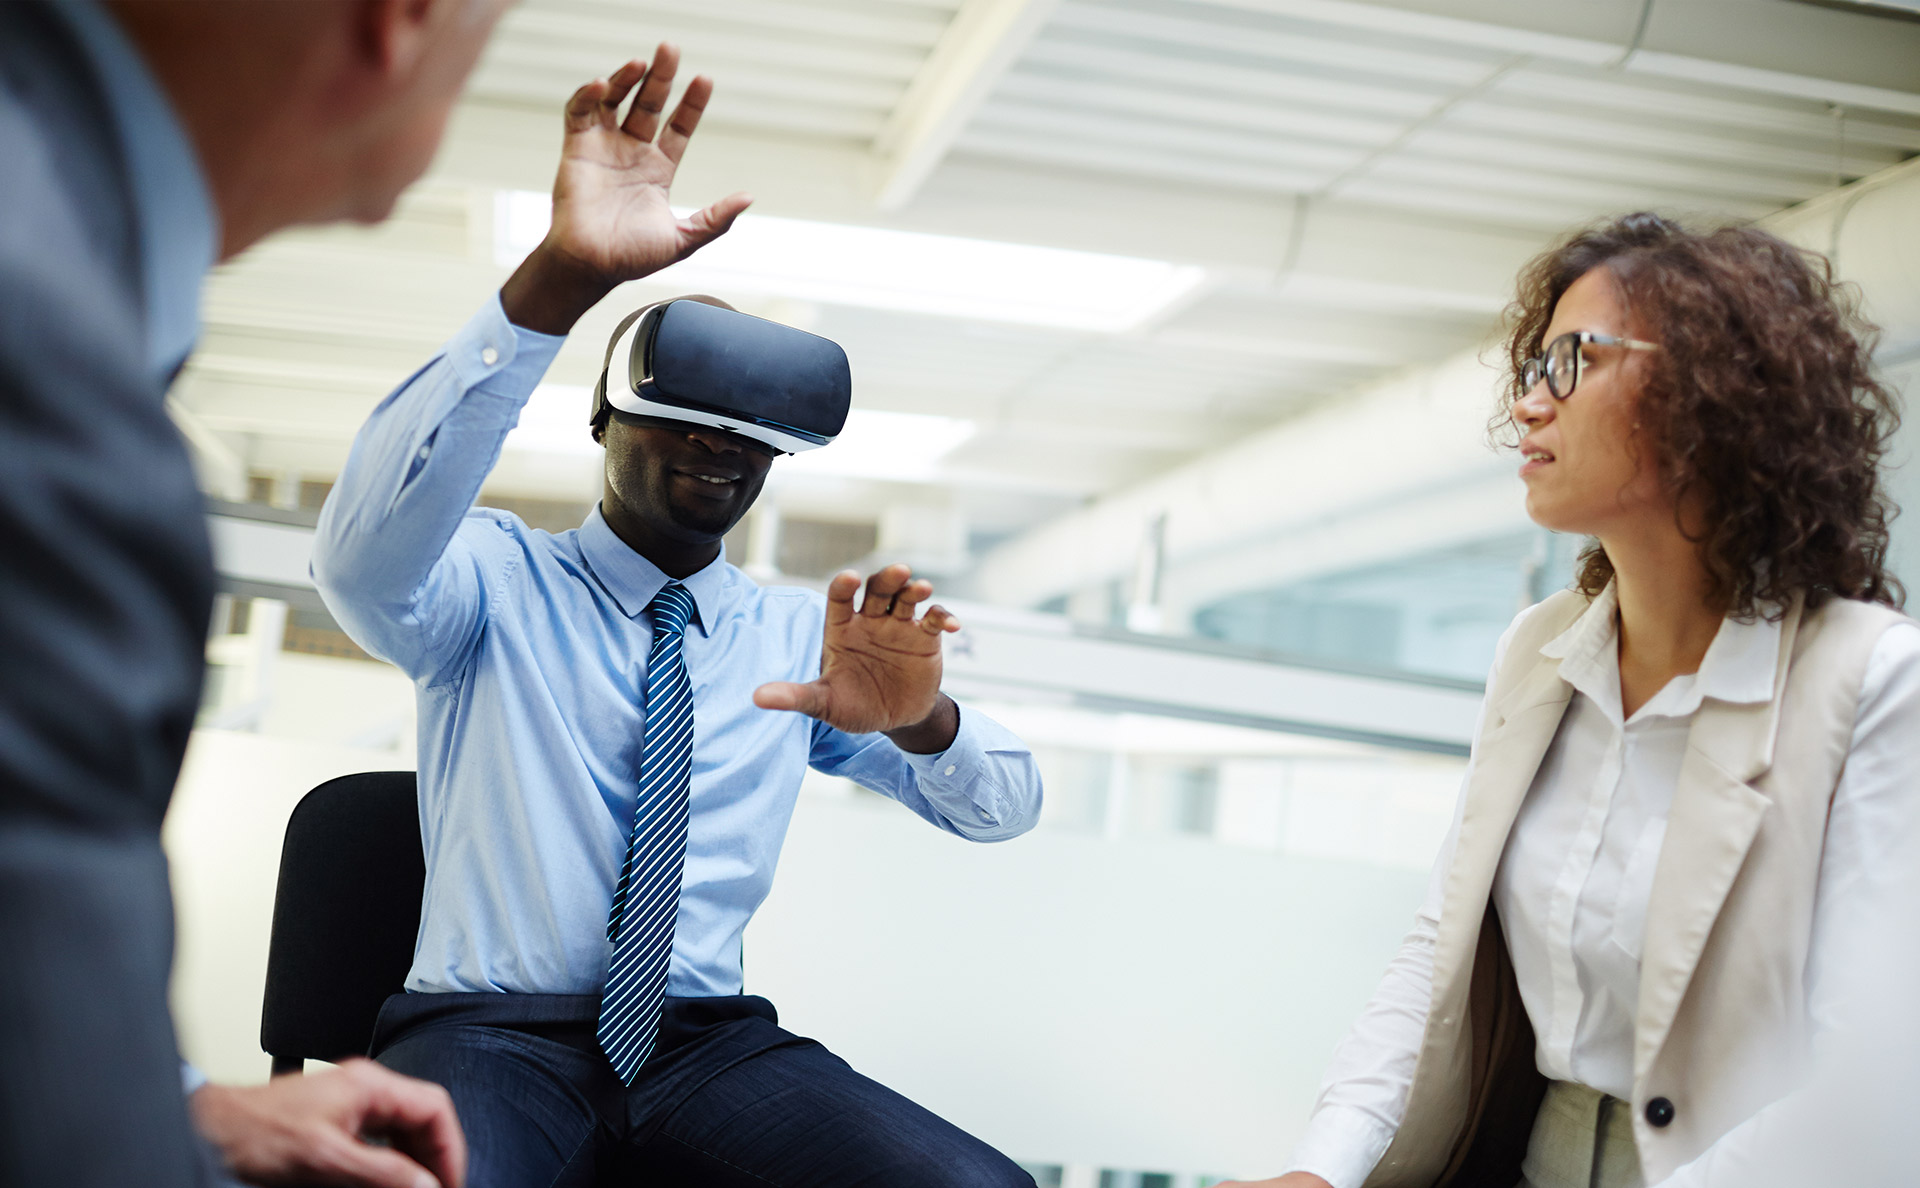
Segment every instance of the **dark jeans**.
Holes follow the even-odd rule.
[[[472,1153],[468,1188],[585,1188],[590,1185],[753,1186],[841,1188],[1033,1188],[1033,1178],[989,1146],[849,1067],[819,1044],[781,1029],[771,1003],[759,997],[667,998],[656,1048],[631,1088],[621,1086],[595,1039],[599,997],[489,994],[396,994],[383,1006],[371,1048],[378,1061],[397,1071],[441,1083],[454,1098]]]

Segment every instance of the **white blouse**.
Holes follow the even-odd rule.
[[[1540,650],[1556,659],[1575,692],[1510,834],[1493,889],[1523,1000],[1537,1035],[1536,1061],[1541,1073],[1630,1099],[1640,951],[1654,872],[1693,716],[1707,696],[1735,703],[1769,699],[1782,635],[1778,623],[1726,619],[1695,674],[1677,676],[1632,716],[1622,721],[1615,594],[1610,586],[1571,627]],[[1816,895],[1805,981],[1815,1045],[1831,1031],[1842,994],[1864,982],[1845,967],[1859,947],[1836,943],[1846,921],[1867,915],[1897,881],[1905,860],[1892,843],[1920,825],[1920,798],[1910,794],[1920,773],[1920,626],[1902,623],[1878,641],[1865,670],[1849,757],[1835,794]],[[1358,1188],[1378,1162],[1404,1116],[1431,995],[1433,954],[1445,877],[1455,845],[1450,832],[1411,930],[1362,1016],[1338,1049],[1290,1170],[1312,1171],[1338,1188]],[[1670,1188],[1705,1188],[1726,1146],[1746,1142],[1752,1119],[1664,1183]],[[1514,631],[1511,626],[1497,649],[1496,671]]]

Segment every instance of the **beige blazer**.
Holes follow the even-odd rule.
[[[1706,700],[1692,725],[1647,912],[1635,1033],[1633,1119],[1645,1180],[1652,1185],[1702,1153],[1728,1130],[1789,1090],[1804,1071],[1809,1043],[1803,977],[1828,809],[1850,746],[1858,696],[1869,655],[1883,631],[1904,617],[1885,606],[1834,600],[1806,615],[1797,603],[1785,615],[1772,700],[1746,706]],[[1426,1188],[1441,1184],[1512,1188],[1545,1082],[1534,1066],[1534,1042],[1489,896],[1512,825],[1573,692],[1539,648],[1570,627],[1590,601],[1569,590],[1552,596],[1520,626],[1488,688],[1486,713],[1443,894],[1429,1014],[1404,1121],[1367,1184],[1371,1188]]]

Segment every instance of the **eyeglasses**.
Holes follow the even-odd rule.
[[[1563,334],[1548,343],[1543,354],[1525,362],[1521,370],[1522,391],[1531,392],[1544,377],[1552,396],[1559,400],[1567,399],[1578,385],[1582,368],[1582,347],[1586,345],[1617,346],[1639,351],[1653,351],[1661,349],[1660,344],[1591,332],[1580,331]]]

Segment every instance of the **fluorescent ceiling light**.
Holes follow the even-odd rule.
[[[591,389],[583,386],[547,383],[537,387],[522,410],[517,425],[509,434],[503,446],[504,450],[522,453],[575,456],[598,455],[602,449],[591,437],[588,420],[591,404]]]
[[[972,421],[950,417],[898,412],[852,409],[844,430],[830,446],[775,460],[773,474],[900,481],[927,481],[934,478],[939,462],[976,433]],[[513,453],[575,457],[600,455],[601,447],[592,440],[587,424],[592,392],[581,385],[541,384],[532,395],[502,447]]]
[[[841,434],[829,446],[776,460],[774,474],[824,476],[902,481],[928,481],[934,478],[939,462],[975,434],[976,426],[969,420],[942,416],[888,411],[853,409]]]
[[[1121,332],[1135,328],[1190,292],[1206,277],[1202,268],[1149,259],[912,232],[749,214],[742,216],[729,233],[688,259],[648,278],[648,283],[721,296],[766,296],[997,322],[1008,322],[1086,331]],[[497,195],[495,257],[502,266],[513,266],[545,235],[551,211],[547,194],[511,190]]]

